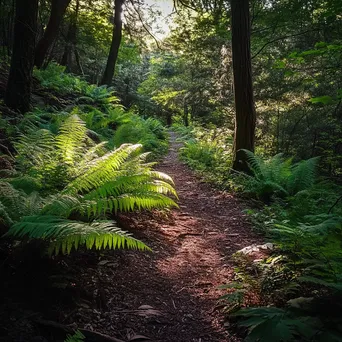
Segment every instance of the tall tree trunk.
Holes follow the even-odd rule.
[[[32,74],[34,63],[34,56],[37,26],[38,4],[38,0],[16,0],[16,11],[14,31],[14,40],[10,71],[6,90],[5,101],[6,105],[15,110],[18,110],[22,112],[27,112],[30,108]]]
[[[72,54],[74,49],[75,51],[77,40],[77,24],[79,9],[79,0],[77,0],[76,5],[75,11],[69,25],[68,31],[66,39],[66,43],[63,55],[61,61],[61,65],[66,66],[66,70],[67,72],[71,72],[72,68]]]
[[[101,84],[110,86],[111,85],[115,70],[115,67],[121,42],[122,36],[122,16],[124,0],[115,0],[114,6],[114,21],[112,41],[107,63],[102,79]]]
[[[235,108],[236,112],[235,127],[234,150],[234,159],[233,168],[238,171],[249,171],[245,153],[240,149],[246,149],[254,152],[256,116],[253,93],[252,74],[250,43],[250,35],[251,31],[249,5],[249,0],[231,0],[231,5],[232,21],[231,25],[232,29],[232,52],[233,62],[234,84]]]
[[[39,68],[41,68],[46,57],[47,53],[57,36],[59,31],[59,28],[67,8],[71,0],[52,0],[50,18],[42,38],[40,40],[37,45],[35,53],[35,65]]]

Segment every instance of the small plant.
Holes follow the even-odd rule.
[[[177,128],[178,131],[184,134],[179,140],[184,140],[184,146],[180,150],[180,158],[186,162],[189,166],[202,174],[209,181],[221,186],[226,183],[230,169],[231,163],[231,145],[225,134],[225,132],[218,129],[214,130],[206,130],[202,128],[191,129],[187,128],[185,130]]]
[[[66,342],[80,342],[84,341],[85,337],[78,329],[73,335],[67,335],[67,338],[63,341]]]
[[[120,101],[118,97],[114,95],[114,89],[113,87],[101,86],[89,85],[83,89],[85,90],[83,91],[84,95],[78,98],[77,101],[79,103],[84,103],[88,104],[102,106],[105,110],[107,106],[112,105],[117,105]]]

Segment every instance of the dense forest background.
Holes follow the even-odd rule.
[[[341,341],[342,239],[342,2],[338,0],[179,0],[169,3],[133,0],[0,0],[0,231],[4,236],[3,256],[12,255],[13,246],[29,245],[30,250],[47,251],[49,255],[68,254],[77,249],[128,248],[149,251],[147,244],[123,230],[121,213],[177,207],[177,192],[170,176],[153,168],[169,149],[168,127],[181,143],[180,159],[212,185],[244,200],[248,208],[245,212],[258,234],[271,243],[272,251],[255,263],[242,256],[235,259],[236,279],[221,288],[227,292],[222,298],[224,310],[230,320],[245,328],[238,332],[250,341]],[[260,299],[255,307],[246,309],[249,291]],[[75,341],[84,339],[76,334]]]

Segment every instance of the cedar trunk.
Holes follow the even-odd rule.
[[[45,31],[44,32],[43,36],[38,43],[36,48],[35,55],[35,65],[39,68],[41,68],[46,57],[48,51],[52,45],[56,38],[58,34],[60,25],[64,16],[66,10],[71,0],[52,0],[50,17]]]
[[[14,40],[10,71],[7,86],[5,98],[5,102],[7,106],[15,110],[18,110],[23,113],[29,111],[30,107],[32,76],[34,61],[34,56],[36,36],[37,26],[38,0],[16,0],[16,10],[14,32]]]
[[[110,86],[111,85],[115,70],[115,67],[121,42],[122,36],[122,16],[124,0],[115,0],[114,17],[114,21],[112,41],[110,50],[106,66],[101,83],[102,85],[106,85]]]
[[[251,27],[250,26],[249,0],[231,0],[231,5],[232,21],[231,25],[232,29],[232,52],[233,62],[234,84],[235,108],[236,112],[235,121],[234,156],[233,168],[238,171],[249,171],[245,153],[240,149],[246,149],[254,152],[255,129],[256,121],[256,114],[253,94],[252,71],[251,61],[250,40]]]

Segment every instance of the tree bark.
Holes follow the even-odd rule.
[[[14,40],[10,71],[7,86],[5,97],[5,102],[7,106],[15,110],[18,110],[23,113],[29,111],[30,107],[31,93],[32,75],[34,63],[34,56],[36,37],[37,24],[38,6],[38,0],[16,0],[16,10],[14,32]]]
[[[79,0],[77,0],[76,5],[75,12],[70,22],[66,39],[66,43],[63,55],[61,61],[61,65],[66,66],[66,71],[71,73],[72,69],[72,53],[74,49],[75,51],[77,40],[77,24],[79,9]]]
[[[101,84],[110,86],[112,84],[112,80],[114,75],[119,49],[121,43],[122,35],[122,16],[124,0],[115,0],[114,7],[114,21],[112,41],[110,50],[105,70],[102,79]]]
[[[236,112],[235,121],[234,156],[233,168],[238,171],[249,171],[245,153],[240,149],[246,149],[254,152],[254,146],[255,136],[256,114],[253,94],[252,71],[251,60],[250,41],[251,27],[250,23],[249,0],[231,0],[232,28],[232,52],[233,62],[234,84],[235,108]]]
[[[59,29],[61,23],[67,8],[71,0],[52,0],[51,8],[51,12],[50,16],[49,21],[45,30],[43,36],[38,43],[35,52],[35,65],[39,68],[41,68],[48,52],[48,51],[58,35]]]

